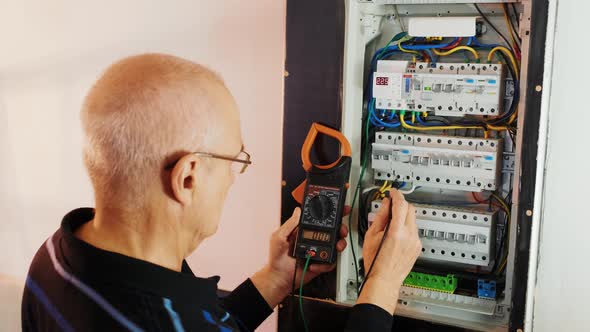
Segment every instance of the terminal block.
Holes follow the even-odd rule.
[[[407,61],[380,60],[377,64],[377,70],[373,76],[373,94],[376,99],[376,109],[398,109],[433,112],[437,115],[448,116],[481,115],[499,115],[503,109],[505,90],[505,68],[500,64],[460,63],[439,63],[435,64],[423,62],[412,63]]]
[[[487,281],[479,278],[478,283],[478,298],[495,299],[496,297],[496,282],[494,281]]]
[[[441,261],[480,266],[489,266],[494,260],[497,211],[491,211],[475,209],[469,209],[440,206],[415,204],[416,212],[416,221],[422,246],[422,252],[419,259],[425,261]],[[380,206],[380,201],[373,201],[370,211],[377,212]]]
[[[403,286],[413,287],[417,288],[437,291],[452,294],[457,289],[458,279],[454,275],[440,276],[434,275],[415,272],[410,272],[410,273],[403,282]]]
[[[502,139],[491,139],[420,134],[399,133],[380,131],[375,134],[375,141],[372,145],[372,166],[375,180],[384,180],[404,182],[409,185],[447,189],[479,192],[486,190],[493,190],[497,188],[502,166]]]

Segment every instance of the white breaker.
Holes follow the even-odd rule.
[[[442,261],[481,266],[489,266],[494,259],[496,235],[495,235],[497,211],[487,211],[479,209],[467,209],[443,206],[423,205],[415,204],[416,212],[416,220],[423,249],[419,260]],[[371,208],[372,214],[376,213],[381,205],[381,201],[373,201]],[[374,214],[368,220],[373,221]]]
[[[406,183],[406,185],[478,192],[485,190],[495,190],[500,177],[502,149],[502,140],[423,134],[412,134],[380,131],[376,133],[375,143],[372,144],[372,166],[375,180],[393,180]]]
[[[447,116],[482,115],[499,115],[503,110],[505,87],[505,70],[502,64],[457,63],[439,63],[435,64],[423,62],[412,63],[407,61],[380,60],[377,64],[377,70],[373,76],[373,95],[376,99],[375,108],[380,109],[411,110],[416,111],[433,111],[436,115]]]

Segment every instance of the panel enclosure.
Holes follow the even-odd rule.
[[[491,297],[478,299],[475,294],[464,295],[462,290],[454,294],[435,293],[425,290],[402,286],[402,295],[396,310],[395,330],[461,331],[465,328],[472,330],[501,331],[529,330],[531,326],[524,321],[527,269],[534,269],[536,256],[533,249],[529,268],[529,244],[538,224],[529,211],[537,211],[536,188],[538,127],[542,119],[541,95],[549,90],[543,85],[545,46],[551,52],[551,40],[546,40],[548,1],[456,0],[368,0],[322,1],[299,0],[287,2],[287,54],[285,78],[285,107],[284,146],[286,151],[296,150],[312,121],[322,121],[342,130],[352,144],[354,161],[351,177],[351,189],[361,182],[364,191],[374,185],[381,185],[383,181],[375,182],[372,169],[367,170],[367,176],[361,181],[355,175],[360,173],[363,153],[366,149],[364,127],[367,111],[367,103],[363,95],[372,84],[367,84],[371,55],[389,42],[394,35],[407,29],[410,18],[445,18],[475,17],[479,33],[482,25],[488,29],[476,37],[484,44],[500,44],[507,46],[481,17],[485,15],[506,37],[511,38],[499,3],[515,2],[511,17],[520,40],[520,80],[513,80],[513,75],[506,71],[506,90],[502,113],[510,112],[508,105],[519,89],[517,129],[511,136],[502,134],[505,163],[499,179],[497,192],[512,198],[508,203],[511,214],[508,224],[502,211],[497,217],[497,238],[507,229],[508,256],[505,260],[505,274],[497,285],[495,297],[482,290],[481,295]],[[304,288],[306,316],[313,330],[328,330],[336,322],[346,322],[347,309],[355,300],[355,269],[362,255],[362,234],[358,232],[360,211],[355,208],[352,212],[349,246],[339,258],[336,275],[322,276]],[[297,153],[285,153],[283,164],[284,170],[282,220],[290,217],[294,204],[288,193],[301,179]],[[466,201],[473,192],[441,188],[421,187],[408,197],[427,204]],[[304,327],[296,309],[289,312],[286,302],[279,308],[279,331],[299,331]],[[464,56],[459,54],[439,58],[438,63],[464,63]],[[448,131],[442,135],[474,136],[474,133]],[[391,59],[413,62],[412,54]],[[474,114],[465,114],[462,118],[468,122],[473,120]],[[483,191],[478,197],[488,199],[490,191]],[[334,298],[338,304],[316,300]],[[356,264],[353,259],[352,246],[356,249]],[[474,3],[478,3],[482,14],[475,10]],[[486,63],[484,50],[481,63]],[[445,37],[454,35],[445,30]],[[439,117],[454,117],[437,113]],[[494,281],[484,277],[485,283]],[[353,194],[347,199],[350,205]]]
[[[459,270],[459,292],[452,294],[403,286],[396,314],[468,329],[494,331],[515,330],[524,326],[511,314],[516,310],[514,294],[522,294],[515,281],[523,277],[515,276],[517,254],[522,254],[523,241],[518,247],[521,211],[519,206],[523,139],[522,127],[529,90],[528,84],[531,4],[528,0],[515,5],[519,27],[518,34],[521,39],[521,65],[515,78],[509,61],[499,61],[495,56],[488,61],[486,57],[492,48],[478,50],[481,61],[475,61],[469,52],[459,52],[430,61],[420,60],[421,55],[396,53],[384,59],[378,57],[377,51],[388,45],[394,45],[392,37],[406,30],[409,18],[476,17],[478,33],[476,37],[481,44],[508,46],[474,8],[473,3],[478,3],[480,9],[500,32],[510,38],[510,32],[503,15],[502,6],[496,1],[378,1],[346,1],[347,18],[343,96],[343,131],[352,143],[355,159],[351,176],[351,189],[360,182],[360,197],[392,182],[407,192],[407,198],[417,206],[433,206],[437,209],[449,209],[446,202],[466,204],[462,209],[469,210],[472,203],[480,211],[492,207],[490,227],[472,228],[473,224],[444,223],[434,218],[417,219],[422,226],[424,254],[419,261],[443,276],[446,269]],[[353,304],[357,295],[354,286],[362,250],[363,201],[359,200],[353,213],[351,228],[352,243],[356,250],[356,265],[350,248],[339,258],[336,302]],[[488,134],[475,129],[420,132],[413,127],[424,127],[420,120],[437,121],[437,125],[483,123],[512,112],[513,103],[518,105],[518,125],[511,131],[500,128]],[[497,281],[498,288],[495,298],[478,298],[478,279]],[[397,124],[385,129],[373,122],[366,137],[365,124],[374,113],[382,120],[404,119],[408,124]],[[461,243],[461,248],[434,246],[445,242],[437,237],[452,237],[455,246],[460,234],[476,236],[474,243]],[[454,250],[465,249],[464,260],[445,257]],[[364,153],[369,150],[364,177],[359,179]],[[509,214],[504,212],[505,208],[491,198],[493,193],[505,200]],[[405,44],[409,46],[431,42],[423,38]],[[469,253],[467,245],[482,245],[473,250],[474,260]],[[505,158],[515,161],[507,166],[501,163]],[[499,276],[485,274],[499,269]],[[479,143],[470,150],[469,141]],[[478,235],[483,235],[487,240],[478,242]],[[478,149],[480,141],[487,149]],[[453,41],[449,37],[440,43]]]

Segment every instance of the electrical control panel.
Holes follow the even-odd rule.
[[[489,211],[478,209],[469,209],[440,206],[415,204],[416,212],[416,221],[422,246],[421,260],[441,261],[480,266],[487,266],[494,261],[496,219],[498,211]],[[381,201],[373,201],[370,209],[375,213],[381,206]]]
[[[499,115],[503,109],[505,86],[505,71],[502,64],[460,63],[433,63],[386,60],[378,60],[377,69],[373,76],[373,95],[376,99],[375,109],[400,109],[424,112],[430,111],[437,115],[448,116],[481,115]]]
[[[351,191],[346,203],[352,207],[349,245],[338,258],[335,302],[353,304],[359,297],[361,285],[372,273],[363,268],[367,259],[366,236],[381,201],[391,188],[396,188],[416,207],[418,232],[423,249],[409,276],[401,286],[396,315],[472,330],[491,331],[512,331],[523,327],[516,316],[518,299],[522,299],[522,284],[526,278],[527,241],[521,243],[531,222],[523,217],[523,196],[535,179],[524,156],[536,155],[526,149],[526,122],[532,121],[529,98],[539,98],[540,94],[530,94],[531,68],[542,65],[530,50],[532,32],[531,17],[533,2],[522,1],[380,0],[345,0],[346,15],[341,97],[332,107],[341,107],[341,129],[352,145]]]
[[[399,133],[380,131],[375,134],[375,141],[372,145],[372,166],[375,180],[394,180],[418,186],[480,192],[484,190],[496,190],[501,167],[502,145],[502,139],[490,139],[421,134]]]

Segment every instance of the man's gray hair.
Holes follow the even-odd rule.
[[[86,138],[84,160],[94,187],[96,198],[107,204],[120,208],[137,209],[144,204],[147,190],[154,181],[158,181],[166,163],[181,152],[195,151],[207,147],[211,131],[216,129],[219,119],[214,113],[215,99],[211,95],[214,88],[225,87],[221,78],[206,67],[174,56],[159,54],[144,54],[126,58],[110,66],[91,89],[86,97],[81,113],[81,119]]]

